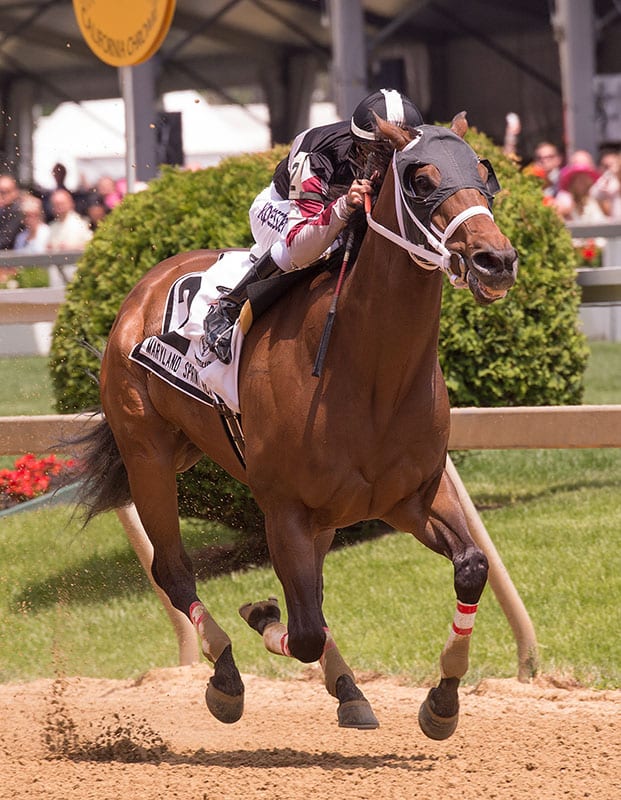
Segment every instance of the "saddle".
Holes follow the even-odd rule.
[[[314,277],[324,271],[331,272],[339,268],[343,257],[344,247],[339,247],[327,259],[323,259],[307,267],[278,274],[249,285],[247,292],[249,297],[242,307],[239,320],[242,333],[246,334],[254,322],[284,295],[291,291],[293,287],[303,282],[311,282]]]

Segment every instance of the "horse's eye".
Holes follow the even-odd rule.
[[[490,171],[488,167],[488,164],[482,161],[478,161],[478,171],[480,175],[484,182],[487,182],[490,176]]]
[[[414,177],[412,183],[412,187],[414,190],[416,195],[420,197],[426,197],[434,191],[435,187],[433,183],[427,175],[418,173]]]

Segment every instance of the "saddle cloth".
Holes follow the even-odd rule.
[[[210,305],[215,303],[221,295],[221,287],[234,287],[247,272],[251,264],[249,251],[232,251],[223,254],[211,268],[205,271],[189,273],[178,279],[170,288],[165,305],[161,333],[148,337],[134,346],[129,357],[184,393],[208,405],[219,405],[223,402],[235,413],[239,414],[238,369],[244,335],[237,320],[232,339],[232,362],[225,366],[205,345],[203,322]]]

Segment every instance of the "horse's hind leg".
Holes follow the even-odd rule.
[[[190,618],[198,633],[203,653],[214,665],[214,672],[206,689],[206,702],[211,713],[222,722],[236,722],[243,713],[244,689],[241,677],[233,659],[230,639],[211,616],[198,598],[191,560],[184,549],[180,534],[177,500],[176,470],[183,447],[172,432],[164,425],[156,432],[157,421],[149,420],[149,430],[141,432],[135,422],[122,454],[129,478],[132,497],[144,528],[153,546],[152,576],[169,598],[172,605]]]
[[[318,659],[324,674],[325,686],[329,693],[339,701],[337,712],[339,726],[363,729],[374,729],[380,726],[369,703],[356,685],[354,674],[342,657],[327,626],[321,610],[323,599],[322,569],[324,560],[334,535],[332,530],[316,537],[312,542],[312,553],[302,567],[301,551],[297,549],[296,562],[305,575],[298,575],[297,603],[292,614],[292,605],[288,603],[289,615],[289,627],[280,622],[280,611],[277,599],[271,596],[267,601],[246,604],[238,610],[246,622],[262,636],[266,649],[278,655],[295,656],[289,646],[292,616],[303,616],[306,607],[319,608],[321,629],[324,639],[322,651],[318,655]],[[308,597],[308,607],[298,586],[309,586],[311,576],[313,580],[312,597]],[[278,556],[271,555],[277,574],[281,577]],[[310,622],[298,619],[297,629],[304,629]],[[287,581],[292,581],[291,564],[287,562]],[[283,583],[286,595],[288,584]],[[312,576],[307,573],[312,565]]]

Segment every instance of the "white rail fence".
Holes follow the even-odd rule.
[[[548,449],[621,447],[621,405],[584,406],[484,408],[460,408],[451,410],[450,450],[489,449]],[[517,644],[518,678],[524,682],[537,672],[538,664],[538,647],[534,627],[526,609],[450,457],[446,468],[456,488],[473,537],[486,555],[490,564],[489,583],[512,629]],[[37,453],[49,452],[55,444],[85,432],[100,421],[99,415],[73,415],[17,416],[0,418],[0,455],[20,454],[29,451]],[[165,608],[177,636],[180,664],[190,664],[199,660],[197,640],[192,626],[187,617],[172,607],[151,576],[152,548],[133,505],[116,512],[145,571]]]
[[[51,331],[59,309],[65,297],[65,287],[74,275],[77,261],[82,255],[81,250],[54,254],[32,254],[0,253],[0,268],[15,269],[33,267],[47,269],[49,277],[49,287],[37,288],[20,288],[0,290],[0,356],[15,355],[46,355],[49,351],[51,340]]]
[[[51,329],[59,307],[63,303],[65,287],[75,273],[75,265],[83,253],[79,250],[60,254],[22,255],[11,253],[0,253],[0,268],[40,267],[48,270],[50,277],[50,288],[26,289],[9,289],[0,291],[0,356],[9,355],[45,354],[49,352]],[[621,342],[621,255],[621,224],[613,223],[590,225],[574,223],[567,226],[574,238],[602,238],[606,240],[601,268],[578,268],[576,278],[582,292],[580,316],[583,329],[589,338]]]
[[[488,408],[452,408],[449,450],[496,449],[544,449],[611,448],[621,447],[621,405],[581,405],[572,406],[510,407]],[[86,432],[100,421],[99,415],[83,414],[52,415],[0,417],[0,455],[21,454],[28,451],[39,453],[48,452],[56,443],[74,436],[79,432]]]
[[[602,266],[598,268],[578,268],[577,273],[577,281],[582,291],[580,317],[583,328],[588,338],[596,340],[621,341],[621,223],[605,223],[595,224],[569,223],[568,227],[573,239],[584,239],[605,240],[602,256]]]

